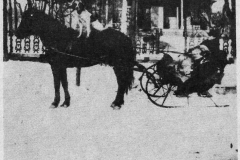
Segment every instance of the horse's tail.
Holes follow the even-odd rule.
[[[130,89],[131,91],[132,86],[134,82],[134,69],[133,69],[135,65],[136,53],[134,49],[132,48],[130,48],[128,54],[129,52],[129,55],[126,67],[126,73],[125,77],[126,83],[125,93],[127,94]]]

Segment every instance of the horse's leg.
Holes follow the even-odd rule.
[[[53,75],[54,81],[55,97],[53,102],[50,107],[50,108],[54,108],[58,107],[60,100],[60,67],[56,65],[51,65],[51,67]]]
[[[121,75],[121,71],[120,69],[116,69],[114,66],[114,71],[116,75],[118,86],[117,94],[115,99],[113,103],[112,102],[111,106],[114,110],[118,110],[120,109],[122,104],[124,104],[124,81],[121,76],[122,74]]]
[[[115,110],[119,110],[124,103],[124,93],[127,92],[127,91],[131,84],[133,79],[132,71],[125,69],[114,67],[114,71],[116,75],[118,85],[118,89],[116,97],[114,101],[111,105],[111,107]]]
[[[60,73],[61,71],[60,76],[61,82],[64,90],[65,96],[65,100],[61,106],[62,107],[63,107],[67,108],[70,104],[70,95],[68,89],[68,88],[67,73],[66,68],[61,68]]]

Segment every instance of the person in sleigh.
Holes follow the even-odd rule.
[[[204,45],[200,45],[189,50],[188,55],[192,58],[194,63],[193,66],[193,70],[190,78],[180,85],[179,85],[177,90],[175,91],[175,95],[178,97],[186,97],[190,94],[194,92],[197,92],[198,96],[205,97],[212,97],[212,96],[208,91],[209,89],[213,87],[216,82],[216,76],[218,69],[213,61],[212,61],[211,57],[211,53],[209,50],[208,51]]]

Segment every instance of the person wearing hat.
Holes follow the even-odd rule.
[[[215,78],[216,68],[210,59],[210,53],[205,46],[198,46],[188,50],[190,51],[186,54],[190,57],[191,57],[194,62],[193,66],[193,70],[191,74],[191,77],[179,86],[177,90],[175,91],[175,95],[178,97],[186,97],[190,94],[194,92],[197,92],[198,96],[205,97],[212,97],[212,95],[207,91],[214,86],[215,82]]]

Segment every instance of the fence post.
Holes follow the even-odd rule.
[[[131,38],[134,46],[135,48],[136,42],[136,38],[137,22],[136,18],[137,14],[137,6],[138,0],[132,0],[131,10],[130,13],[131,13],[130,18],[131,16],[130,21],[129,31],[129,35]]]
[[[18,15],[17,8],[16,4],[17,6],[17,2],[18,1],[14,0],[14,26],[15,24],[14,28],[15,32],[18,26]]]
[[[156,54],[159,54],[160,52],[159,53],[160,49],[160,30],[159,32],[160,28],[156,28],[158,29],[155,29],[156,33]]]
[[[9,43],[10,49],[10,54],[14,53],[13,52],[13,25],[12,20],[13,22],[13,15],[12,17],[13,12],[12,5],[12,0],[9,0],[9,7],[8,16],[9,20],[8,18],[9,22],[9,33],[8,31],[10,38],[10,45]]]
[[[183,34],[184,38],[185,42],[184,40],[185,44],[185,47],[184,52],[186,53],[188,51],[187,46],[188,46],[187,43],[188,34],[187,21],[187,15],[186,14],[187,8],[185,8],[184,7],[186,7],[186,4],[185,3],[187,2],[183,1],[183,16],[184,20],[183,21],[183,28],[184,26],[183,31],[184,29]]]
[[[81,71],[81,67],[77,67],[76,76],[76,85],[79,86],[80,86],[80,81]]]

